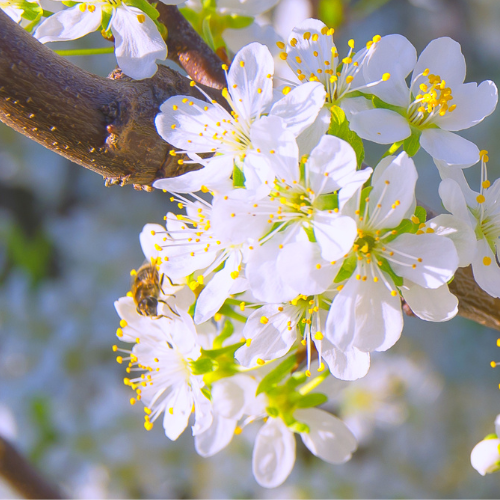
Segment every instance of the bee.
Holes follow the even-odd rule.
[[[166,304],[173,313],[167,303],[159,298],[160,292],[164,294],[162,287],[165,275],[160,275],[155,264],[147,261],[132,275],[131,294],[137,307],[137,311],[140,315],[150,317],[154,319],[158,319],[165,316],[158,314],[158,303]]]

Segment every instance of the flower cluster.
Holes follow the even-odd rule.
[[[149,430],[161,415],[167,437],[175,440],[187,426],[192,412],[196,451],[203,456],[215,455],[249,424],[264,419],[255,441],[252,470],[260,485],[271,488],[283,483],[294,465],[296,432],[313,454],[335,465],[347,461],[357,446],[354,436],[341,420],[318,407],[328,400],[318,387],[330,375],[349,382],[368,374],[371,352],[390,349],[403,332],[403,302],[423,321],[445,322],[457,314],[458,302],[447,286],[458,268],[472,264],[477,283],[492,296],[500,297],[497,246],[499,235],[498,180],[492,186],[486,177],[487,154],[452,132],[475,125],[493,111],[498,100],[494,83],[464,84],[465,63],[458,44],[447,37],[431,42],[417,61],[414,47],[401,35],[376,36],[356,53],[352,40],[347,55],[340,59],[332,37],[333,30],[311,18],[295,28],[286,43],[280,41],[281,59],[288,61],[298,80],[279,87],[273,84],[274,62],[268,47],[255,42],[245,46],[226,69],[227,87],[221,94],[226,102],[182,96],[172,97],[162,105],[155,123],[160,136],[185,156],[179,163],[201,164],[203,169],[155,182],[155,187],[166,191],[182,213],[167,213],[164,226],[148,223],[139,237],[147,262],[133,277],[132,292],[115,304],[122,321],[117,336],[134,347],[120,350],[119,362],[128,362],[126,384],[134,391],[133,404],[140,400],[145,404],[145,427]],[[416,204],[415,190],[418,174],[412,157],[421,146],[434,157],[444,180],[438,189],[448,213],[428,219],[426,210]],[[394,145],[373,169],[363,165],[363,139]],[[480,193],[471,192],[460,168],[482,159],[483,178]],[[409,89],[405,77],[414,70]]]

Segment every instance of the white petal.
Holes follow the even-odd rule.
[[[357,234],[356,224],[354,220],[347,216],[343,216],[323,211],[316,214],[313,225],[315,237],[321,249],[321,256],[327,261],[331,262],[336,261],[343,257],[351,248]]]
[[[356,155],[352,147],[345,141],[333,136],[325,135],[321,139],[317,145],[311,152],[310,156],[307,161],[308,181],[309,186],[318,196],[322,193],[331,193],[348,184],[356,172],[357,162]]]
[[[498,470],[500,461],[500,439],[486,439],[477,444],[473,449],[471,453],[471,466],[484,476],[486,473],[490,473]]]
[[[439,186],[439,193],[444,207],[456,217],[470,225],[472,224],[470,213],[463,193],[458,183],[454,179],[448,178],[442,181]],[[473,227],[475,230],[475,223]]]
[[[286,236],[286,232],[277,234],[269,241],[263,245],[251,251],[249,260],[246,267],[246,275],[249,281],[253,293],[256,299],[262,301],[272,303],[278,303],[287,301],[293,299],[296,295],[295,290],[286,284],[281,277],[277,270],[277,257],[280,250],[280,246]]]
[[[291,346],[295,343],[297,336],[296,324],[291,315],[290,306],[282,306],[275,304],[266,304],[261,308],[252,313],[248,319],[242,332],[243,337],[249,342],[237,350],[235,356],[239,363],[246,367],[252,367],[257,366],[257,360],[260,359],[267,361],[273,360],[283,356],[290,350]],[[264,317],[268,319],[267,323],[260,320]],[[279,311],[279,307],[282,307],[283,311]]]
[[[338,268],[331,265],[321,257],[321,248],[317,243],[305,242],[295,242],[284,246],[277,259],[277,269],[285,283],[294,289],[298,294],[309,295],[317,295],[323,293],[332,284],[335,277],[338,272]],[[337,227],[351,229],[353,233],[351,245],[349,245],[348,250],[352,245],[356,232],[356,226],[352,218],[344,217],[352,222],[352,226],[345,224]],[[332,242],[332,246],[336,244],[338,242]]]
[[[160,179],[152,184],[156,188],[175,193],[191,193],[200,191],[203,186],[212,191],[219,192],[224,190],[227,186],[231,186],[229,179],[233,169],[233,162],[231,156],[225,155],[221,156],[215,156],[208,161],[204,162],[206,166],[199,170],[188,172],[179,176]]]
[[[298,154],[298,147],[293,133],[287,129],[284,120],[277,116],[270,115],[262,118],[254,122],[250,130],[250,137],[254,149],[267,157],[268,161],[265,165],[271,167],[269,170],[271,177],[264,175],[262,179],[269,179],[274,180],[274,176],[285,179],[291,184],[299,179]],[[248,167],[248,162],[252,157],[247,156],[244,167]],[[259,157],[253,165],[258,165],[263,162]]]
[[[157,71],[156,59],[165,60],[167,53],[167,47],[154,22],[138,8],[123,5],[115,9],[111,21],[111,29],[115,39],[115,53],[118,64],[125,74],[135,79],[151,78]],[[145,19],[140,23],[139,19]]]
[[[212,425],[204,432],[195,436],[195,448],[198,454],[204,458],[209,457],[214,455],[226,447],[231,442],[237,424],[237,420],[225,418],[219,415],[214,414]]]
[[[483,238],[477,241],[477,252],[475,257],[472,262],[472,267],[474,278],[479,286],[490,295],[493,297],[500,298],[500,270],[495,256],[485,238]]]
[[[328,107],[323,107],[318,114],[318,115],[314,122],[299,135],[296,140],[299,148],[299,154],[301,158],[304,155],[309,155],[314,147],[317,145],[320,140],[327,132],[329,128],[331,120],[331,112]]]
[[[163,242],[162,240],[167,230],[162,226],[158,224],[146,224],[141,232],[139,236],[141,247],[145,257],[149,263],[151,259],[155,259],[159,256],[159,252],[155,245],[159,244],[160,246]]]
[[[86,35],[98,29],[101,24],[102,16],[101,5],[92,5],[96,8],[92,13],[87,8],[82,12],[80,8],[81,3],[75,6],[56,13],[46,19],[37,29],[34,35],[41,43],[57,41],[65,41],[77,39]]]
[[[405,139],[410,136],[411,130],[407,119],[396,112],[386,109],[379,108],[371,110],[362,111],[353,115],[350,121],[350,128],[362,138],[380,144],[391,144]]]
[[[179,437],[186,428],[188,424],[189,417],[192,411],[192,406],[193,402],[191,392],[186,382],[177,386],[167,397],[165,402],[167,410],[164,413],[163,426],[167,437],[174,441]],[[172,414],[168,409],[172,407]]]
[[[455,246],[451,240],[445,237],[430,233],[420,234],[414,234],[404,233],[386,246],[395,253],[393,258],[388,258],[391,267],[397,275],[408,279],[421,286],[428,288],[438,288],[451,279],[458,265],[458,256]]]
[[[481,122],[485,117],[490,115],[495,110],[498,99],[498,91],[496,85],[491,81],[484,81],[478,87],[477,83],[468,83],[460,86],[452,91],[453,99],[451,104],[456,105],[454,111],[446,113],[443,117],[437,117],[435,123],[442,129],[450,131],[456,131],[469,128]]]
[[[401,153],[379,174],[370,194],[369,200],[370,226],[380,229],[397,227],[406,214],[408,210],[414,202],[415,196],[415,186],[418,175],[412,159],[408,157],[406,153]]]
[[[402,293],[405,300],[416,315],[422,319],[427,321],[440,322],[447,321],[455,317],[458,311],[458,300],[449,290],[447,284],[435,289],[424,288],[405,279],[405,286],[401,288]]]
[[[212,401],[214,412],[223,417],[228,419],[239,420],[254,405],[255,395],[259,383],[253,378],[248,375],[238,374],[234,376],[222,379],[214,383],[212,387]]]
[[[257,435],[253,452],[252,463],[253,473],[258,484],[267,488],[273,488],[279,486],[287,479],[293,468],[295,461],[295,451],[296,447],[294,435],[286,426],[280,418],[270,418],[259,431]]]
[[[232,63],[227,76],[228,88],[230,94],[234,105],[240,117],[247,120],[251,118],[259,117],[265,111],[272,99],[272,76],[274,73],[274,62],[271,54],[266,46],[255,42],[246,46],[237,53]]]
[[[201,377],[191,377],[191,382],[195,417],[195,421],[192,427],[192,433],[194,437],[205,432],[211,427],[213,420],[212,405],[210,401],[201,390],[203,383]]]
[[[456,165],[470,164],[473,165],[479,161],[479,150],[475,144],[451,132],[438,129],[427,129],[422,132],[420,140],[421,147],[431,155],[434,159],[443,161],[449,164]]]
[[[447,86],[455,86],[464,82],[466,71],[466,63],[459,43],[447,37],[442,37],[431,41],[421,54],[415,66],[412,77],[412,89],[414,89],[422,83],[428,83],[428,78],[420,75],[428,68],[431,74],[439,75],[441,79],[446,81]]]
[[[368,372],[370,365],[370,354],[362,351],[354,347],[349,347],[343,351],[334,345],[325,337],[321,342],[321,353],[322,357],[327,364],[333,376],[342,380],[352,381],[364,377]]]
[[[398,295],[393,296],[382,279],[375,283],[370,276],[366,281],[356,279],[356,270],[355,275],[349,279],[332,303],[326,322],[325,336],[343,352],[353,347],[365,352],[370,352],[374,350],[383,351],[391,347],[400,337],[403,325],[400,299]]]
[[[155,123],[158,133],[163,139],[177,148],[198,153],[209,152],[221,146],[220,141],[213,139],[214,134],[223,132],[217,124],[232,118],[228,112],[221,107],[193,97],[187,99],[183,96],[174,96],[165,101],[160,107],[160,113],[156,116]],[[228,161],[232,164],[232,159]]]
[[[458,267],[464,267],[470,264],[476,252],[476,237],[474,232],[467,220],[462,220],[449,214],[442,214],[426,222],[426,226],[432,228],[435,234],[448,237],[452,240],[458,253],[459,260]]]
[[[241,262],[241,252],[237,251],[232,251],[226,260],[222,269],[214,274],[214,275],[199,295],[196,305],[194,319],[196,324],[202,323],[210,319],[222,306],[225,301],[229,296],[229,292],[236,278],[231,275],[238,272],[238,267]]]
[[[472,166],[471,164],[459,165],[450,165],[445,162],[433,159],[442,180],[448,179],[452,179],[458,183],[468,206],[473,207],[478,204],[477,203],[476,199],[478,194],[471,189],[464,175],[463,169]]]
[[[300,422],[307,424],[310,428],[310,432],[300,434],[304,443],[312,453],[327,462],[334,464],[339,464],[348,461],[357,447],[357,443],[355,437],[342,420],[327,412],[316,408],[311,408],[307,409],[299,409],[294,412],[294,417]]]
[[[281,99],[274,104],[270,112],[270,116],[275,115],[283,119],[288,130],[292,132],[295,137],[302,133],[305,129],[313,123],[325,103],[326,93],[324,86],[318,82],[308,82],[296,87]]]
[[[396,34],[385,36],[380,40],[369,53],[369,59],[363,69],[363,76],[367,82],[373,82],[381,79],[384,73],[390,73],[390,79],[368,89],[368,92],[374,94],[387,103],[399,106],[406,107],[409,103],[410,92],[406,83],[406,78],[413,68],[417,60],[416,50],[410,42],[403,36]]]

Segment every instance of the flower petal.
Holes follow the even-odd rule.
[[[324,86],[318,82],[308,82],[294,88],[287,94],[273,105],[270,111],[270,116],[276,115],[283,119],[288,130],[296,137],[312,124],[325,103],[326,93]]]
[[[475,144],[451,132],[438,129],[427,129],[422,132],[420,140],[421,147],[431,155],[436,160],[440,160],[452,165],[474,164],[479,161],[479,150]]]
[[[360,112],[353,114],[350,120],[350,128],[362,138],[380,144],[391,144],[405,139],[411,135],[411,130],[406,118],[391,110],[379,108]]]
[[[318,211],[315,217],[313,226],[315,237],[321,249],[321,255],[327,262],[333,262],[342,258],[351,248],[357,235],[356,223],[353,219],[347,216],[338,215],[334,213],[331,214],[326,211]]]
[[[115,39],[115,53],[118,64],[125,74],[135,79],[151,78],[157,71],[156,59],[165,60],[167,55],[167,47],[154,22],[144,13],[140,9],[123,4],[115,9],[111,21],[111,29]]]
[[[313,454],[327,462],[334,464],[339,464],[348,461],[357,447],[357,442],[354,436],[342,420],[327,412],[316,408],[299,409],[294,412],[294,418],[308,425],[311,430],[307,433],[301,433],[301,437],[304,443]]]
[[[497,263],[496,257],[492,251],[485,238],[481,238],[477,243],[477,252],[475,257],[472,262],[472,267],[474,278],[479,286],[490,295],[496,298],[500,298],[500,268]]]
[[[101,24],[102,18],[102,11],[101,6],[97,4],[92,12],[86,8],[83,12],[80,8],[81,3],[75,6],[58,12],[49,17],[39,25],[34,35],[41,43],[60,41],[65,41],[77,39],[97,30]]]
[[[484,476],[486,473],[490,473],[498,470],[498,465],[500,461],[500,439],[487,439],[478,443],[473,449],[471,453],[471,466]]]
[[[364,377],[368,372],[370,365],[370,354],[362,351],[354,347],[349,347],[344,350],[338,348],[325,337],[321,342],[321,356],[328,365],[330,371],[333,376],[342,380],[352,381]]]
[[[458,299],[449,290],[447,284],[435,289],[424,288],[407,280],[404,281],[405,286],[401,288],[402,293],[405,300],[411,308],[412,312],[420,318],[427,321],[440,322],[447,321],[455,317],[458,311]]]
[[[252,463],[253,473],[258,484],[267,488],[273,488],[279,486],[287,479],[293,468],[295,461],[296,446],[294,434],[287,427],[280,418],[270,418],[259,431],[257,435],[253,452]]]
[[[212,425],[204,432],[196,435],[194,440],[196,452],[201,456],[205,458],[214,455],[226,447],[232,440],[237,423],[237,421],[233,419],[225,418],[219,415],[214,414]]]

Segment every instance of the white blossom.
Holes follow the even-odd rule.
[[[471,465],[483,476],[488,473],[492,473],[500,470],[500,415],[497,415],[495,422],[495,434],[490,435],[476,445],[471,452]]]

